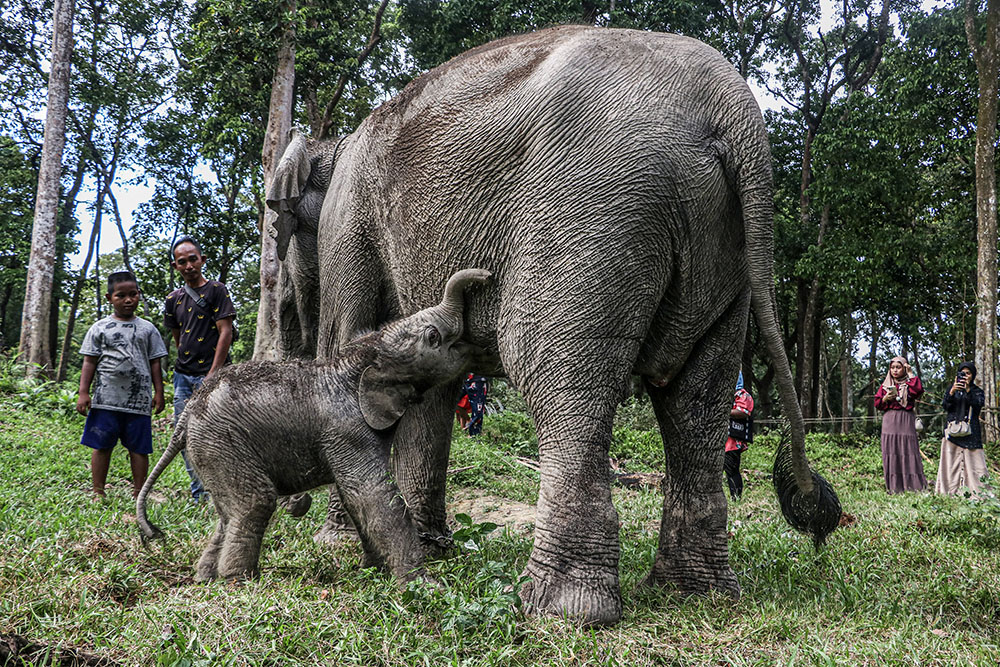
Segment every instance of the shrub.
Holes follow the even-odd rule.
[[[637,430],[626,427],[618,427],[613,430],[610,452],[611,458],[619,460],[622,467],[630,471],[662,471],[664,463],[664,452],[662,440],[657,431],[643,430]]]
[[[533,422],[530,416],[525,413],[506,410],[485,418],[480,438],[482,442],[497,451],[509,453],[518,456],[537,458],[538,454],[538,441]]]

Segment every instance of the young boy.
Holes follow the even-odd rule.
[[[128,449],[133,485],[133,496],[137,496],[145,481],[148,470],[148,456],[152,451],[151,408],[157,414],[164,409],[164,393],[160,360],[168,354],[159,332],[151,323],[134,315],[140,299],[136,277],[128,271],[109,274],[107,300],[112,304],[113,314],[95,323],[86,334],[80,352],[84,356],[76,411],[87,417],[81,443],[92,448],[91,459],[93,493],[96,499],[103,498],[112,450],[119,440]],[[93,396],[89,393],[94,383]]]
[[[176,240],[171,249],[171,266],[181,274],[185,285],[169,294],[166,299],[164,313],[164,324],[171,332],[178,351],[174,372],[174,422],[175,426],[191,393],[210,375],[228,363],[230,346],[233,340],[233,322],[236,312],[225,285],[220,282],[207,280],[202,273],[206,260],[198,243],[191,236],[183,236]],[[192,501],[203,501],[204,489],[185,453],[181,451],[191,482]],[[195,293],[198,298],[193,298],[189,290]]]

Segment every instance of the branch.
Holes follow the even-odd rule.
[[[376,13],[373,28],[367,44],[357,56],[357,63],[353,70],[355,72],[360,69],[364,62],[371,54],[382,39],[380,32],[383,16],[389,0],[382,0]],[[340,100],[349,78],[353,72],[343,71],[340,76],[333,97],[326,107],[321,125],[320,139],[324,138],[332,125],[331,115],[334,109]]]
[[[976,0],[965,0],[964,24],[968,44],[973,56],[974,61],[977,63],[977,67],[981,69],[980,60],[982,56],[980,46],[976,32],[975,20],[978,3]]]
[[[106,193],[112,204],[112,209],[117,227],[123,244],[122,249],[122,255],[126,270],[134,274],[135,273],[130,264],[128,244],[127,236],[125,231],[123,225],[117,200],[111,189],[111,181],[109,180],[105,184]]]
[[[802,106],[793,101],[788,97],[786,95],[783,90],[773,88],[766,82],[762,82],[764,86],[772,96],[779,98],[787,104],[796,110],[802,112]]]

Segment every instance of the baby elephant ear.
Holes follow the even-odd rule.
[[[359,384],[358,396],[360,409],[366,422],[372,429],[383,430],[392,426],[400,419],[407,408],[413,401],[416,396],[416,391],[412,385],[387,382],[370,366],[363,371]]]

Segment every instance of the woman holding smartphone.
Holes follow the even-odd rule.
[[[904,357],[898,356],[892,359],[885,379],[875,395],[874,406],[884,412],[881,434],[883,469],[886,490],[891,494],[907,491],[921,491],[927,487],[917,437],[914,408],[916,400],[924,391],[920,380],[914,373]]]
[[[959,367],[957,378],[942,400],[948,421],[970,421],[971,433],[965,437],[945,436],[942,441],[940,464],[935,489],[938,494],[957,495],[962,487],[967,487],[974,496],[984,489],[983,477],[988,474],[981,436],[980,413],[985,403],[985,393],[974,382],[977,370],[973,362],[963,362]]]

